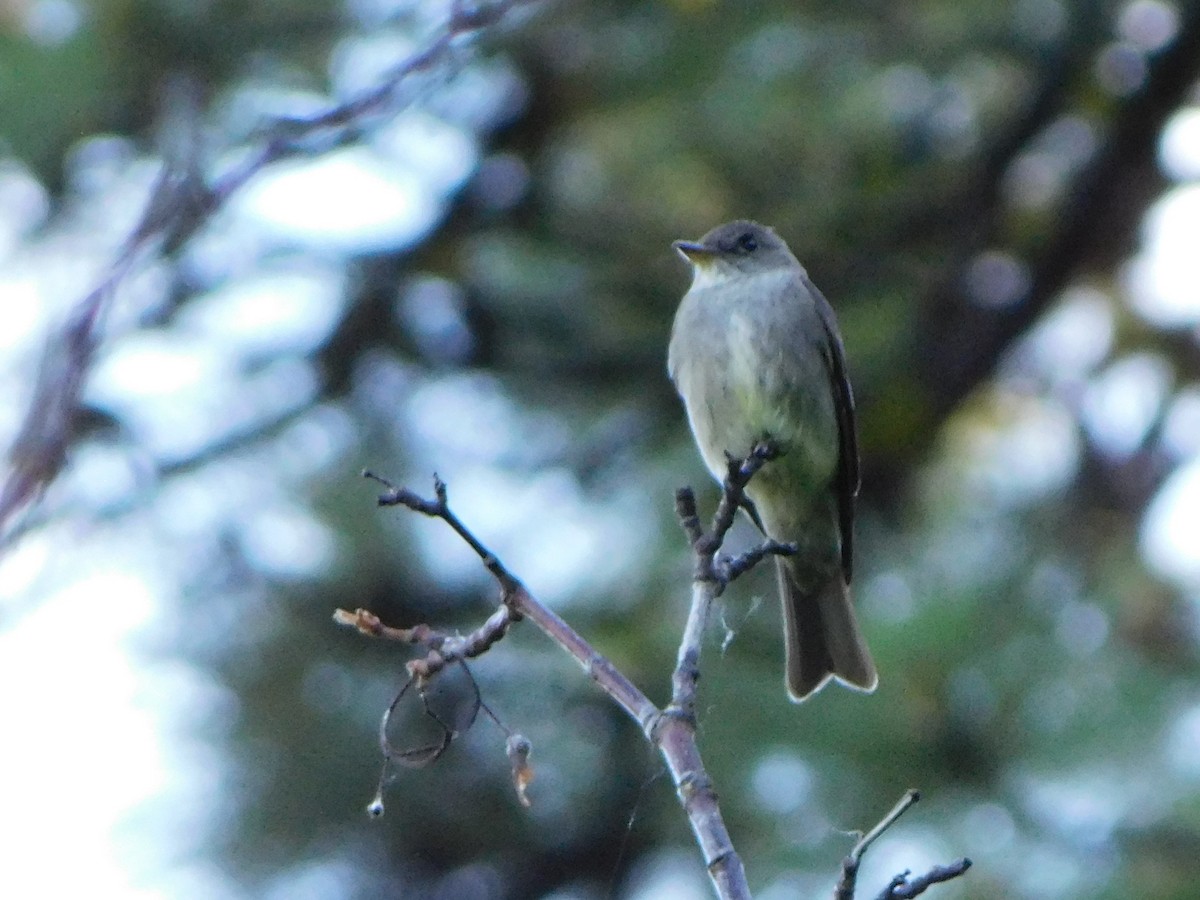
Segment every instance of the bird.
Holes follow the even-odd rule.
[[[697,241],[677,240],[672,246],[690,263],[693,277],[674,318],[668,352],[668,372],[684,404],[692,433],[707,468],[719,482],[725,477],[729,458],[746,458],[759,443],[768,442],[779,454],[755,475],[745,489],[749,515],[769,539],[796,544],[796,554],[776,557],[785,635],[786,689],[794,703],[809,698],[831,680],[867,694],[877,688],[877,671],[851,601],[854,508],[860,482],[854,402],[842,342],[833,309],[786,244],[772,229],[748,219],[716,226]]]

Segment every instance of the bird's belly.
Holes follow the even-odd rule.
[[[689,414],[708,468],[718,478],[724,478],[727,454],[743,457],[760,441],[771,440],[778,448],[782,456],[765,469],[758,479],[768,482],[783,476],[799,489],[827,485],[837,466],[838,450],[837,424],[831,387],[823,359],[816,347],[791,345],[779,335],[736,316],[729,322],[728,338],[711,365],[705,366],[699,382],[689,394]]]

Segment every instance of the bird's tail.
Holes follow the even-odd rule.
[[[816,587],[805,588],[790,559],[777,559],[785,628],[787,688],[791,699],[798,703],[818,691],[831,677],[856,690],[870,692],[875,689],[878,679],[874,664],[858,625],[848,588],[840,573],[818,581]]]

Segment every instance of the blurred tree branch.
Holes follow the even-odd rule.
[[[1097,151],[1075,179],[1060,210],[1056,231],[1030,254],[1028,288],[1003,305],[990,306],[970,300],[964,287],[969,266],[983,250],[996,249],[1002,238],[1003,200],[999,188],[1013,160],[1029,138],[1063,112],[1055,103],[1062,95],[1052,84],[1031,106],[1027,117],[984,166],[981,179],[971,183],[953,208],[974,211],[970,221],[959,220],[969,238],[948,278],[936,287],[926,301],[915,333],[920,344],[914,355],[933,421],[941,421],[992,372],[1003,351],[1037,320],[1073,277],[1090,268],[1109,267],[1128,251],[1134,230],[1149,198],[1164,185],[1155,163],[1157,139],[1167,118],[1180,107],[1200,76],[1200,4],[1183,5],[1175,40],[1150,61],[1142,86],[1122,102]],[[922,454],[936,430],[923,427],[913,453]],[[977,197],[987,200],[983,209]],[[1019,259],[1025,253],[1012,249]]]
[[[745,497],[745,488],[757,472],[778,454],[771,444],[759,444],[746,459],[730,459],[718,508],[707,533],[701,526],[692,489],[683,487],[676,495],[676,512],[692,549],[695,561],[692,600],[672,677],[672,698],[666,709],[660,709],[610,661],[529,592],[520,580],[475,536],[450,508],[446,484],[435,475],[433,499],[424,498],[367,471],[364,475],[383,484],[387,490],[377,498],[380,506],[403,506],[422,515],[443,520],[473,550],[500,586],[500,605],[482,625],[466,635],[450,635],[422,623],[410,628],[389,627],[366,609],[334,611],[335,623],[356,628],[360,633],[426,648],[425,655],[407,662],[409,678],[384,713],[379,739],[385,761],[377,795],[367,809],[374,817],[383,813],[382,791],[391,761],[418,766],[437,760],[457,734],[430,709],[425,692],[432,681],[450,665],[460,665],[487,652],[505,636],[513,623],[527,618],[579,663],[586,673],[633,719],[666,763],[717,896],[731,900],[751,897],[744,867],[724,823],[713,782],[706,771],[697,740],[696,696],[700,657],[711,605],[728,584],[769,556],[794,554],[796,546],[769,540],[736,557],[721,557],[720,550]],[[414,688],[428,715],[442,727],[439,743],[397,752],[387,736],[392,712],[409,690]],[[859,842],[845,861],[835,900],[853,900],[858,863],[870,844],[919,799],[917,791],[909,791],[891,812]],[[880,897],[912,897],[932,884],[959,876],[969,868],[971,861],[963,859],[909,882],[907,872],[894,878]],[[513,780],[523,806],[529,803],[526,790],[532,775],[527,762],[531,747],[526,739],[510,732],[506,749],[513,766]],[[476,708],[487,708],[476,694]]]
[[[515,10],[537,0],[489,0],[477,3],[455,0],[444,24],[422,48],[392,67],[372,90],[311,117],[281,117],[265,124],[237,163],[209,183],[203,170],[200,139],[169,140],[161,171],[140,218],[99,283],[75,307],[64,325],[48,339],[33,392],[17,434],[6,455],[10,470],[0,490],[0,550],[14,537],[13,519],[44,493],[64,467],[73,440],[80,399],[99,342],[103,318],[121,284],[145,259],[156,253],[171,254],[188,242],[236,194],[265,167],[286,158],[323,152],[357,136],[372,116],[399,111],[410,101],[399,90],[412,75],[454,63],[463,43],[498,25]],[[196,111],[182,124],[183,132],[194,138]]]

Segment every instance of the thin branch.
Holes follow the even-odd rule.
[[[948,881],[963,875],[972,865],[972,861],[965,857],[945,866],[936,866],[924,875],[910,880],[907,872],[894,878],[890,884],[877,896],[876,900],[906,900],[920,895],[932,885]]]
[[[446,484],[435,476],[435,498],[427,499],[369,472],[364,472],[364,476],[381,483],[387,490],[377,498],[380,506],[401,505],[427,516],[442,519],[474,550],[501,587],[501,609],[514,619],[528,618],[578,662],[587,674],[619,704],[647,733],[662,712],[608,660],[594,649],[563,620],[533,597],[519,580],[511,574],[499,559],[479,541],[449,508]]]
[[[749,551],[733,558],[720,558],[718,554],[740,508],[749,509],[754,519],[756,515],[745,493],[746,486],[762,467],[778,456],[778,449],[770,442],[761,442],[744,459],[729,457],[721,498],[707,534],[700,524],[694,494],[690,488],[683,488],[676,493],[676,513],[694,554],[694,571],[692,599],[672,678],[672,700],[668,713],[694,719],[696,685],[699,678],[699,660],[711,607],[729,583],[752,568],[769,555],[790,555],[796,553],[796,546],[768,539]]]
[[[719,897],[731,900],[748,900],[750,893],[743,866],[722,819],[717,799],[697,746],[693,716],[679,714],[676,706],[663,713],[626,676],[553,612],[540,603],[488,548],[481,543],[449,507],[447,485],[435,475],[434,498],[424,498],[368,471],[363,473],[386,488],[377,501],[382,506],[400,505],[421,514],[445,521],[475,552],[501,587],[501,607],[491,618],[500,621],[507,610],[513,620],[527,618],[578,661],[591,678],[631,716],[663,756]],[[451,638],[431,629],[390,629],[369,613],[339,611],[334,618],[365,633],[409,643],[423,643],[428,637],[441,642],[422,660],[409,662],[410,673],[418,663],[422,677],[431,677],[438,670],[428,664],[440,664],[454,648]],[[520,797],[531,776],[521,743],[508,749]],[[381,788],[367,809],[373,815],[382,814],[382,777]],[[733,482],[748,480],[762,463],[748,465],[749,475],[730,477]],[[471,634],[482,636],[489,631],[485,625]],[[724,528],[727,532],[734,513],[729,511]],[[697,526],[701,542],[711,546]],[[731,509],[736,512],[738,499],[733,496]]]
[[[873,842],[897,821],[905,812],[919,801],[920,795],[918,791],[909,789],[883,819],[859,839],[848,855],[844,859],[842,865],[842,874],[834,890],[834,900],[853,900],[856,888],[856,880],[862,857]]]
[[[362,634],[408,644],[429,647],[426,657],[408,662],[408,669],[414,677],[428,680],[450,664],[463,662],[480,656],[505,635],[509,627],[518,617],[510,607],[502,604],[480,627],[465,635],[453,635],[438,631],[425,624],[419,624],[409,629],[386,626],[370,611],[361,608],[351,612],[341,609],[335,610],[333,616],[335,623],[357,629]]]
[[[681,800],[718,891],[747,891],[743,865],[726,830],[711,780],[707,776],[696,742],[696,690],[700,673],[699,662],[711,607],[726,585],[770,554],[795,553],[795,546],[772,541],[729,561],[717,557],[739,508],[749,508],[753,518],[757,518],[745,494],[745,487],[761,468],[779,454],[770,442],[762,442],[744,459],[729,458],[720,501],[707,534],[700,524],[694,493],[689,487],[676,493],[676,513],[695,556],[692,597],[672,676],[672,699],[654,736],[667,762]]]
[[[752,569],[768,556],[793,556],[799,551],[796,542],[780,542],[773,539],[767,539],[756,546],[734,557],[726,558],[720,561],[720,569],[722,580],[726,583],[731,582]]]
[[[921,799],[918,790],[909,789],[891,810],[869,831],[861,837],[843,861],[841,877],[835,887],[833,896],[834,900],[854,900],[857,877],[862,858],[871,845],[907,811]],[[911,880],[907,871],[894,877],[875,900],[901,900],[917,896],[934,884],[950,880],[964,874],[972,864],[971,859],[963,858],[946,866],[936,866],[925,875]]]
[[[727,470],[723,485],[722,496],[710,528],[709,544],[704,549],[713,553],[719,549],[732,525],[739,507],[754,510],[745,493],[745,488],[762,467],[779,456],[778,447],[771,441],[763,441],[755,445],[746,458],[727,457]],[[757,513],[752,511],[752,516],[757,520]]]
[[[722,498],[708,532],[701,527],[692,490],[684,488],[676,494],[676,510],[695,557],[693,599],[672,678],[672,702],[661,711],[632,682],[561,619],[533,597],[525,587],[450,509],[446,484],[435,475],[433,498],[426,498],[369,472],[362,473],[385,487],[377,502],[382,506],[400,506],[445,522],[473,549],[501,587],[501,604],[485,624],[465,637],[445,634],[423,625],[408,629],[386,627],[369,611],[335,612],[335,620],[369,635],[430,648],[424,658],[408,662],[410,680],[390,706],[380,727],[385,763],[378,790],[367,811],[374,816],[383,814],[382,792],[391,759],[428,761],[440,754],[455,736],[443,723],[443,743],[396,755],[385,736],[390,716],[402,696],[415,683],[424,701],[423,686],[449,664],[482,654],[504,636],[512,622],[528,618],[580,663],[589,676],[632,717],[664,758],[717,895],[725,900],[748,900],[750,894],[744,867],[723,821],[714,786],[705,769],[696,738],[695,695],[703,637],[711,604],[729,581],[769,555],[795,553],[795,546],[767,540],[758,548],[729,561],[717,556],[738,509],[746,506],[745,487],[755,473],[775,455],[773,448],[763,443],[744,460],[730,460]],[[835,900],[852,900],[860,858],[873,841],[915,802],[919,795],[911,790],[883,821],[862,838],[844,862]],[[521,803],[528,805],[526,789],[531,779],[528,741],[505,728],[513,778]],[[971,863],[967,859],[908,882],[906,873],[888,884],[891,897],[915,896],[931,884],[960,875]]]
[[[902,797],[888,814],[858,841],[847,858],[856,868],[868,848],[909,809],[920,800],[920,792],[914,789],[909,789]]]

